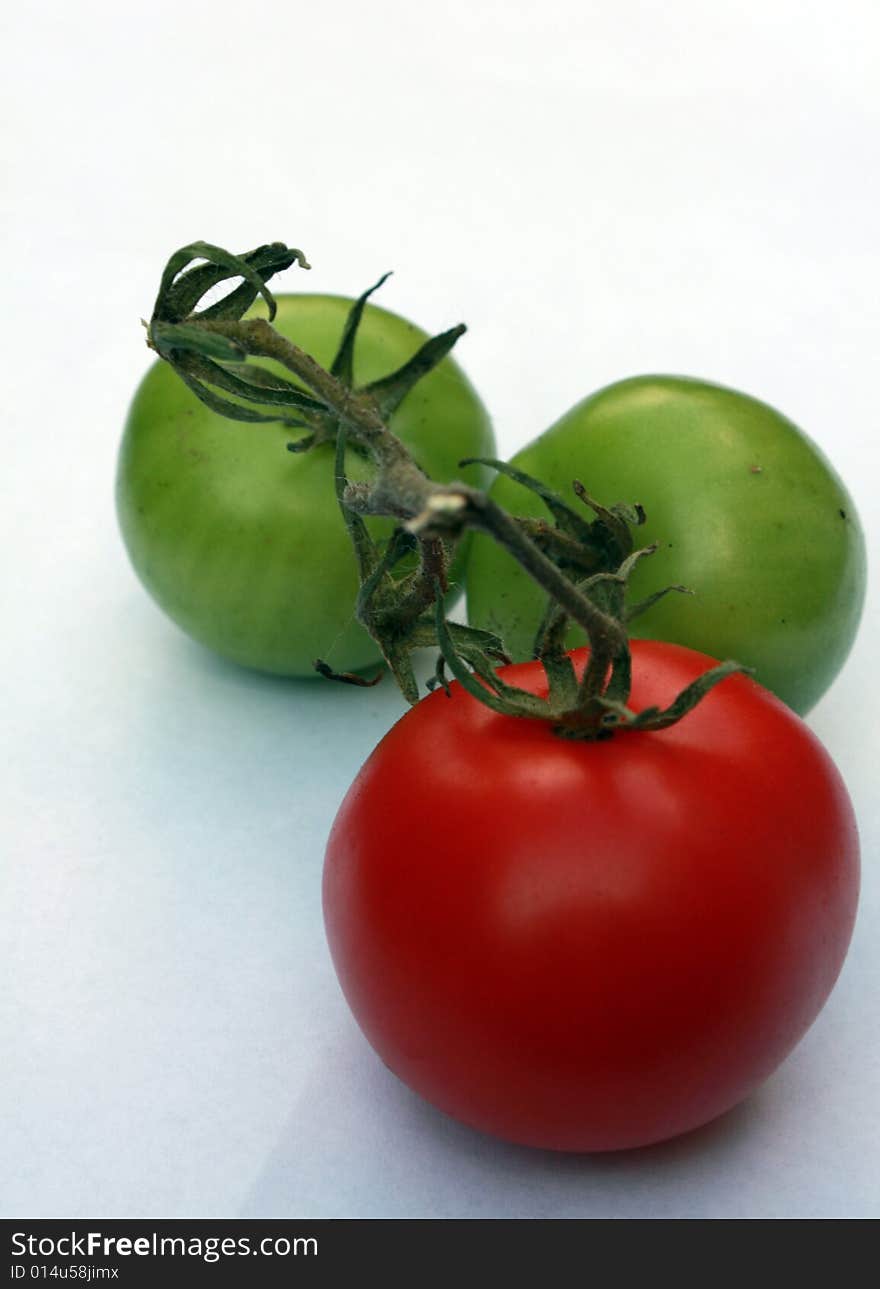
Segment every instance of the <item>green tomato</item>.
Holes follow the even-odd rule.
[[[578,505],[570,486],[576,477],[603,505],[621,501],[643,504],[648,519],[636,533],[638,546],[659,542],[658,553],[638,563],[630,585],[630,601],[639,601],[666,586],[683,583],[694,595],[670,593],[632,622],[632,635],[684,644],[719,659],[732,658],[755,669],[756,678],[802,714],[825,692],[846,658],[859,623],[867,577],[864,542],[855,508],[839,478],[814,444],[790,421],[767,405],[741,393],[696,380],[665,376],[643,376],[616,383],[583,400],[512,460],[513,465],[545,482]],[[481,535],[473,544],[468,572],[469,622],[499,632],[515,660],[529,656],[545,602],[543,594],[503,549]],[[547,517],[540,499],[510,479],[499,476],[490,494],[513,513]],[[573,629],[568,644],[581,643],[584,635]]]
[[[285,448],[300,432],[280,424],[245,424],[226,419],[203,405],[165,362],[156,362],[137,389],[127,418],[119,458],[116,495],[121,531],[136,573],[159,605],[191,637],[231,660],[263,671],[291,675],[311,675],[317,657],[341,672],[365,668],[379,660],[378,648],[353,617],[359,576],[335,494],[334,446],[325,444],[299,455]],[[493,441],[489,418],[470,382],[449,356],[410,390],[389,423],[429,476],[441,482],[459,478],[481,487],[487,480],[480,468],[458,469],[460,458],[491,454]],[[406,320],[377,306],[367,305],[358,331],[354,356],[354,384],[363,385],[391,373],[411,357],[428,336]],[[276,329],[328,367],[334,357],[352,301],[343,297],[305,295],[277,296]],[[365,462],[349,451],[346,469],[352,479],[368,477]],[[390,534],[391,522],[369,520],[375,536]],[[452,578],[460,576],[461,563],[455,562]]]

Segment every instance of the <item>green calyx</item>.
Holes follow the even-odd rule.
[[[475,662],[462,656],[444,619],[441,596],[436,597],[437,634],[442,656],[432,687],[444,682],[445,666],[469,693],[501,714],[549,721],[561,737],[590,740],[609,737],[617,729],[659,730],[675,723],[695,707],[715,685],[733,673],[748,670],[730,660],[710,669],[679,694],[667,709],[650,708],[636,714],[627,707],[632,681],[630,648],[624,625],[663,594],[689,592],[682,586],[670,586],[637,604],[628,604],[626,594],[629,578],[637,563],[657,551],[654,545],[635,549],[631,530],[645,522],[642,507],[621,504],[606,508],[589,496],[580,481],[573,482],[573,492],[596,516],[590,521],[540,481],[502,462],[485,460],[480,463],[491,466],[542,497],[554,522],[516,520],[545,555],[570,577],[578,593],[620,629],[616,637],[608,632],[598,648],[594,629],[590,659],[580,679],[563,644],[572,616],[551,593],[534,642],[533,657],[542,663],[549,683],[547,699],[506,683],[484,657]]]
[[[335,441],[341,410],[296,382],[285,379],[259,365],[247,362],[248,355],[260,355],[263,350],[234,329],[259,297],[266,302],[270,323],[275,316],[275,301],[265,282],[294,263],[307,270],[311,267],[302,252],[274,242],[239,257],[205,242],[195,242],[174,254],[165,269],[148,331],[150,346],[171,365],[194,393],[211,409],[231,419],[250,422],[279,422],[308,431],[288,446],[292,452],[303,452],[319,443]],[[411,359],[395,371],[356,390],[353,381],[353,359],[356,336],[368,300],[390,275],[386,273],[357,299],[351,309],[334,359],[327,374],[315,362],[304,378],[318,370],[336,384],[336,392],[347,391],[369,404],[379,419],[387,420],[422,376],[437,367],[466,329],[462,324],[426,341]],[[242,283],[216,304],[196,309],[204,295],[224,282],[243,277]],[[188,267],[194,258],[208,261]]]

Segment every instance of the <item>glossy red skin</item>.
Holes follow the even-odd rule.
[[[456,1119],[513,1142],[565,1151],[603,1151],[646,1145],[698,1127],[739,1102],[776,1068],[816,1018],[839,973],[851,935],[858,894],[858,841],[852,809],[841,778],[819,742],[783,703],[745,676],[727,679],[677,726],[656,733],[624,733],[594,744],[562,740],[541,723],[497,716],[454,685],[451,700],[439,691],[408,712],[379,744],[353,783],[333,826],[324,867],[324,911],[330,949],[343,990],[364,1034],[388,1066],[409,1086]],[[635,640],[632,707],[667,703],[712,660],[678,645]],[[540,693],[543,673],[536,663],[507,668],[506,678]]]

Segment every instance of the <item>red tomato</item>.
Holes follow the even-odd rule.
[[[477,1128],[521,1144],[570,1151],[600,1151],[645,1145],[693,1129],[738,1103],[776,1068],[816,1017],[838,976],[851,935],[858,893],[858,841],[851,805],[838,773],[817,739],[789,709],[748,677],[728,678],[679,724],[661,732],[624,732],[596,744],[560,739],[544,723],[498,716],[453,684],[451,700],[440,690],[405,715],[368,758],[340,809],[328,845],[324,878],[324,920],[342,988],[367,1038],[391,1070],[436,1107]],[[634,640],[632,708],[666,704],[712,662],[703,655],[671,644]],[[546,694],[541,666],[529,663],[505,669],[506,680]]]

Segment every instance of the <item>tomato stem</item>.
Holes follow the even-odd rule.
[[[386,423],[412,387],[440,363],[466,329],[461,324],[430,339],[400,369],[362,388],[353,387],[353,358],[359,327],[368,299],[388,277],[387,273],[354,303],[330,371],[271,326],[275,303],[266,283],[275,273],[292,266],[310,267],[301,252],[276,242],[239,256],[198,241],[170,257],[148,329],[148,342],[210,408],[235,420],[283,422],[306,432],[288,448],[299,453],[335,440],[336,496],[355,552],[361,583],[355,613],[376,641],[408,702],[419,698],[411,655],[416,648],[439,647],[441,657],[431,686],[446,685],[445,666],[467,691],[499,713],[549,721],[565,737],[602,738],[617,728],[660,729],[679,719],[738,664],[728,662],[702,676],[667,709],[632,714],[627,707],[632,670],[625,621],[648,604],[626,607],[625,592],[633,567],[656,548],[633,549],[631,529],[645,520],[639,506],[602,506],[575,480],[572,492],[594,516],[591,520],[541,482],[497,460],[482,460],[540,496],[554,523],[512,517],[484,492],[463,483],[438,484],[429,479]],[[504,683],[494,665],[507,660],[502,642],[492,634],[445,621],[444,603],[451,553],[469,530],[481,531],[503,546],[548,595],[548,606],[534,646],[549,679],[547,701]],[[584,628],[590,642],[590,658],[579,683],[562,644],[570,620]],[[345,467],[347,447],[360,452],[373,462],[373,476],[368,482],[348,482]],[[363,519],[371,515],[391,516],[400,524],[384,548],[377,547]],[[242,282],[218,303],[196,310],[207,291],[236,278]],[[317,662],[319,674],[349,684],[375,684]],[[279,377],[247,359],[272,359],[293,374],[295,381]],[[267,303],[270,320],[243,316],[260,295]],[[416,549],[417,567],[398,572],[404,556]]]

